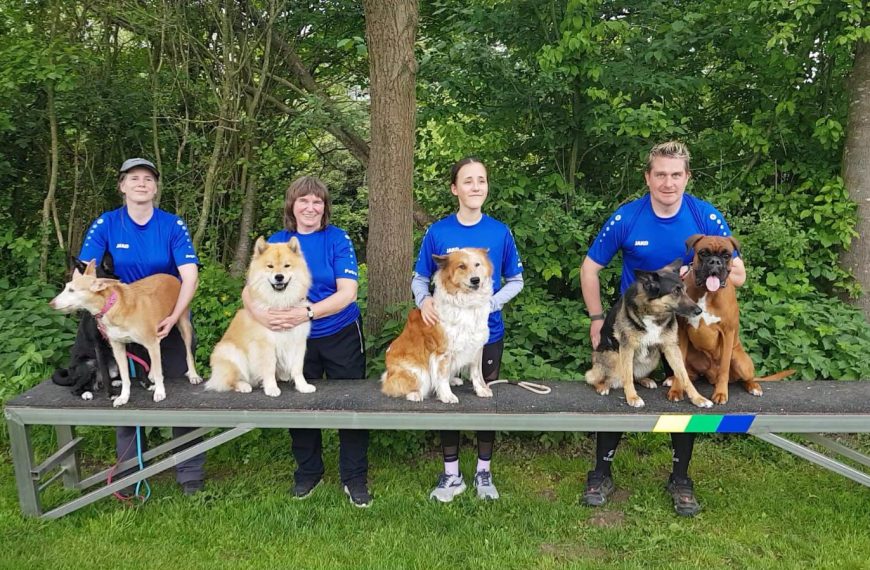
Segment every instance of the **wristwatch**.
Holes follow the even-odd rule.
[[[604,313],[600,313],[596,314],[590,314],[589,317],[591,321],[602,320],[604,320],[605,316]]]
[[[306,307],[307,313],[307,315],[309,319],[309,321],[313,321],[314,319],[314,313],[311,307],[309,306]]]

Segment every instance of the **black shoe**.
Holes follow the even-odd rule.
[[[292,490],[292,493],[295,498],[300,500],[308,498],[322,480],[322,476],[315,479],[296,481]]]
[[[182,483],[182,491],[185,496],[190,496],[194,495],[203,491],[204,487],[204,481],[200,480],[193,480]]]
[[[372,498],[369,493],[365,479],[357,479],[351,481],[344,485],[343,489],[345,493],[349,498],[351,503],[356,507],[365,508],[370,506],[372,502]]]
[[[609,496],[614,490],[614,484],[611,476],[594,471],[590,471],[587,475],[586,487],[581,500],[582,505],[597,507],[602,506],[606,503]]]
[[[680,478],[670,475],[666,488],[673,500],[675,510],[678,515],[688,517],[692,517],[699,513],[701,508],[694,495],[693,484],[692,480],[688,478]]]

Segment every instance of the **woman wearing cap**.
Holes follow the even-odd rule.
[[[101,260],[106,252],[112,256],[115,272],[123,283],[130,283],[157,273],[172,274],[181,280],[180,292],[173,312],[160,322],[157,333],[160,338],[163,372],[168,379],[183,377],[187,370],[184,343],[175,325],[179,317],[188,310],[198,283],[198,258],[194,250],[186,225],[180,217],[157,208],[154,204],[159,174],[153,163],[140,157],[125,160],[119,171],[118,188],[124,198],[124,206],[104,213],[89,228],[79,256],[82,261]],[[177,479],[185,494],[194,494],[203,488],[205,454],[200,454],[176,466]],[[136,428],[129,426],[116,427],[116,451],[119,462],[136,457]],[[140,345],[129,345],[128,350],[147,362],[147,352]],[[173,428],[173,437],[178,437],[196,428]]]

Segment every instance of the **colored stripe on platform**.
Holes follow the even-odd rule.
[[[755,419],[754,415],[697,415],[692,416],[684,415],[665,415],[659,417],[653,431],[660,432],[682,433],[686,432],[699,433],[747,433]]]

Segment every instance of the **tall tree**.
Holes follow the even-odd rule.
[[[850,249],[843,254],[843,266],[854,274],[864,292],[855,302],[862,309],[866,318],[870,321],[870,47],[867,42],[862,40],[858,44],[849,85],[849,107],[846,130],[847,134],[844,152],[843,165],[844,182],[851,197],[858,205],[857,235],[853,240]]]
[[[369,284],[366,328],[371,333],[378,333],[386,320],[389,306],[408,299],[409,268],[412,262],[413,183],[416,109],[415,84],[417,65],[413,54],[418,21],[418,5],[416,0],[391,1],[387,0],[366,0],[365,5],[366,34],[370,64],[371,126],[371,152],[368,168],[369,190],[369,230],[367,250]]]

